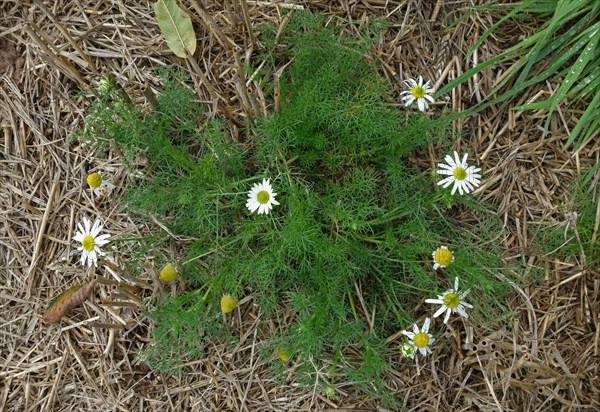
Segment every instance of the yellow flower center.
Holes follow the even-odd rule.
[[[436,250],[434,258],[435,262],[439,264],[440,266],[444,267],[451,263],[453,259],[453,255],[451,251],[445,248],[438,248],[440,249]]]
[[[411,90],[411,94],[416,98],[424,98],[425,94],[425,89],[421,86],[414,86]]]
[[[94,250],[95,243],[93,237],[88,235],[89,236],[85,236],[82,240],[82,246],[86,251],[90,252]]]
[[[268,203],[270,196],[268,192],[266,191],[260,191],[257,196],[257,199],[259,203],[264,204]]]
[[[453,173],[453,177],[457,180],[462,180],[466,179],[467,175],[467,174],[466,170],[461,167],[458,167],[454,169]]]
[[[95,173],[89,174],[87,177],[87,182],[90,187],[94,189],[96,189],[100,187],[102,183],[102,178],[100,174],[101,173]]]
[[[423,348],[428,346],[429,341],[429,337],[427,333],[423,332],[416,333],[413,339],[414,344],[419,348]]]
[[[447,293],[443,298],[443,302],[445,306],[451,309],[453,309],[460,305],[460,297],[455,293]]]

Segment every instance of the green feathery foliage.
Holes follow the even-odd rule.
[[[140,156],[146,160],[142,179],[124,198],[130,212],[158,217],[175,235],[190,240],[177,246],[186,250],[181,273],[191,291],[176,297],[163,297],[148,314],[154,320],[153,343],[145,353],[145,359],[158,370],[171,371],[202,353],[203,335],[232,339],[218,305],[224,293],[240,298],[250,293],[263,312],[275,320],[292,311],[291,322],[277,322],[279,329],[261,351],[268,357],[283,348],[297,363],[297,380],[312,385],[320,372],[319,383],[347,379],[393,408],[397,400],[385,390],[384,372],[390,369],[389,353],[398,349],[386,347],[385,339],[425,313],[412,311],[422,300],[450,288],[456,275],[461,277],[461,288],[472,287],[473,316],[493,323],[502,304],[495,301],[504,287],[492,273],[501,269],[498,237],[502,228],[492,213],[472,201],[450,198],[445,190],[438,191],[431,173],[412,166],[407,157],[431,142],[449,145],[449,118],[434,118],[398,111],[369,51],[381,28],[378,22],[367,28],[361,40],[324,23],[321,16],[296,12],[276,42],[271,28],[262,28],[265,50],[261,57],[265,79],[291,60],[280,79],[280,110],[248,126],[246,144],[233,143],[218,120],[208,120],[182,77],[165,71],[163,91],[157,97],[158,108],[145,114],[121,98],[101,99],[88,118],[85,131],[119,143],[132,165]],[[270,178],[280,204],[267,215],[251,214],[245,207],[249,187],[263,178]],[[457,253],[447,273],[432,271],[431,252],[443,244]],[[151,239],[157,254],[172,238]],[[323,357],[335,360],[327,371],[319,372]],[[349,358],[349,346],[363,353],[360,359]],[[450,215],[469,215],[469,222],[452,221]]]

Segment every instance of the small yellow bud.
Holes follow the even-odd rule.
[[[288,351],[282,348],[278,348],[276,352],[278,358],[284,363],[289,361],[290,357],[290,355]]]
[[[94,173],[88,174],[87,178],[87,182],[89,186],[93,189],[96,189],[100,187],[102,183],[102,178],[100,174],[100,173],[95,172],[97,173]]]
[[[169,282],[173,281],[177,279],[178,275],[177,271],[173,265],[169,263],[167,263],[162,269],[160,272],[160,279],[165,282]]]
[[[221,298],[221,299],[220,303],[222,312],[226,314],[231,312],[237,307],[238,301],[238,300],[227,294]]]

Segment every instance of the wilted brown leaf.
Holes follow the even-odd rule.
[[[96,282],[97,281],[93,280],[83,285],[76,285],[72,286],[53,300],[41,319],[49,323],[56,323],[60,321],[60,319],[72,309],[85,301],[95,286]]]

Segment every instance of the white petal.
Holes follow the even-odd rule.
[[[456,309],[455,307],[455,311],[458,313],[462,316],[466,318],[468,318],[469,317],[465,310],[464,309],[460,304]]]
[[[418,108],[419,110],[424,112],[426,109],[426,103],[424,99],[420,98],[416,100],[418,101],[417,102]]]
[[[90,233],[91,223],[85,216],[83,219],[84,223],[85,231],[86,234],[88,234]]]
[[[101,222],[100,220],[96,220],[93,225],[90,235],[94,238],[96,237],[102,228]]]
[[[447,310],[444,320],[443,324],[447,324],[448,321],[451,313],[451,310]]]
[[[431,95],[425,94],[424,98],[428,100],[432,103],[434,103],[434,101],[433,97],[429,96]]]
[[[448,308],[444,305],[438,309],[434,314],[433,317],[436,318],[444,312]]]
[[[454,286],[454,291],[458,291],[459,280],[458,277],[455,277]]]
[[[459,166],[450,155],[446,155],[445,160],[448,164],[453,167],[451,168],[453,169]],[[456,153],[455,151],[454,153]]]
[[[459,185],[459,182],[455,180],[454,183],[455,181],[455,183],[452,189],[451,194],[451,195],[455,195],[454,194],[456,191]]]
[[[447,177],[437,183],[439,185],[443,185],[444,188],[449,186],[455,180],[453,176],[448,176],[450,177]]]
[[[438,163],[437,166],[442,169],[447,170],[453,171],[455,169],[452,166],[444,163]]]
[[[422,329],[423,332],[428,332],[431,321],[431,318],[427,317],[429,318],[426,318]]]
[[[408,337],[412,340],[414,338],[415,334],[411,332],[407,331],[403,331],[405,330],[401,331],[401,333]]]
[[[458,151],[454,151],[454,155],[455,163],[457,166],[461,166],[462,168],[462,163],[460,162],[460,158],[457,152]]]
[[[107,243],[108,243],[108,239],[110,238],[110,235],[106,234],[98,236],[94,239],[94,241],[95,243],[101,246]]]
[[[443,299],[426,299],[425,302],[428,303],[439,304],[443,304]]]
[[[253,213],[260,207],[260,203],[255,200],[249,200],[246,205],[247,208]]]

